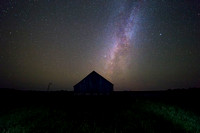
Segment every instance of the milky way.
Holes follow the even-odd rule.
[[[106,72],[107,76],[109,79],[113,79],[118,73],[122,74],[126,72],[128,65],[129,67],[130,57],[130,51],[132,39],[132,36],[134,31],[136,16],[139,9],[139,6],[137,6],[141,3],[131,3],[123,2],[125,3],[120,3],[120,6],[117,10],[116,8],[116,12],[113,18],[111,23],[113,23],[111,27],[114,28],[114,33],[112,36],[112,41],[111,48],[108,55],[107,60],[105,67],[106,67]]]

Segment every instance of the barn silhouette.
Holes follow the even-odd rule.
[[[94,71],[93,70],[90,74],[85,77],[85,78],[75,85],[74,86],[74,90],[75,94],[87,94],[91,95],[96,94],[98,95],[103,94],[110,94],[113,90],[113,84],[103,77],[96,72]]]

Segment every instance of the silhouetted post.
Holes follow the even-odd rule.
[[[51,84],[52,85],[51,81],[48,85],[47,91],[51,90],[50,89]]]

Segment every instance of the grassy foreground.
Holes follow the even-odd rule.
[[[200,117],[196,114],[190,111],[186,111],[179,107],[158,102],[149,101],[145,100],[136,100],[128,108],[120,109],[118,111],[117,107],[110,111],[104,108],[99,111],[94,109],[88,110],[83,108],[81,109],[73,109],[61,108],[46,106],[40,106],[18,107],[8,111],[0,112],[0,132],[3,133],[49,133],[53,132],[62,133],[119,133],[142,132],[153,133],[160,132],[164,133],[175,132],[183,132],[200,133]]]

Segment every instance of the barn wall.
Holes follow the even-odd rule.
[[[113,84],[112,84],[100,76],[92,75],[88,77],[87,77],[80,82],[76,85],[74,87],[74,91],[77,93],[109,93],[113,91]]]

